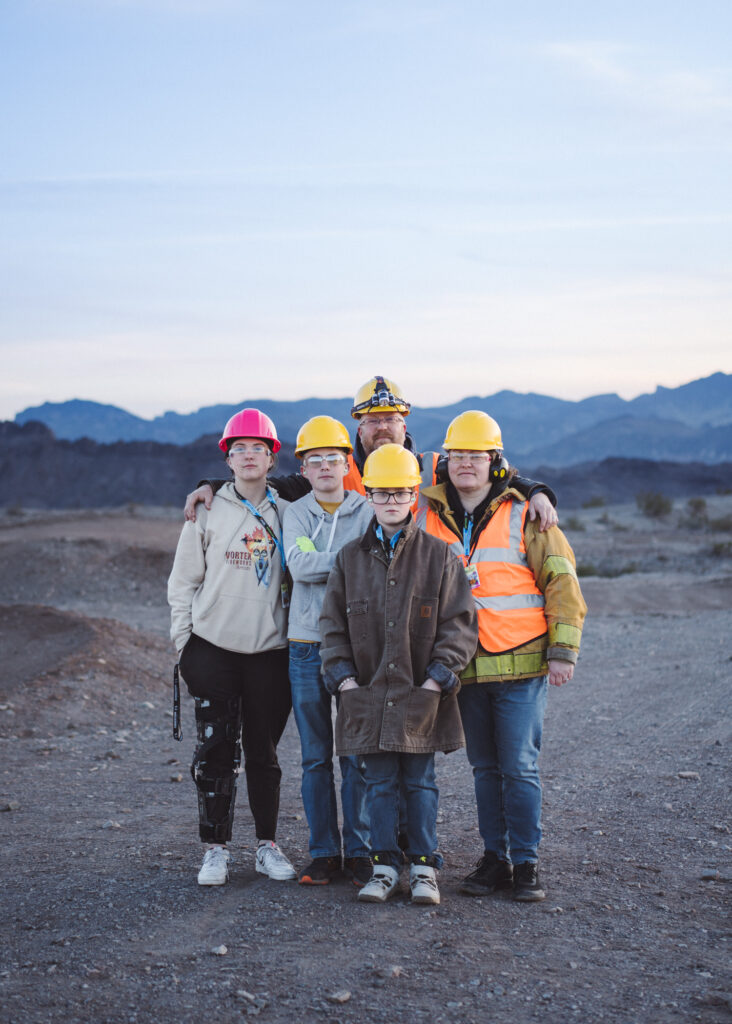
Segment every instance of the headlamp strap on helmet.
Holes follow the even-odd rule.
[[[392,406],[396,405],[396,398],[386,384],[385,379],[381,376],[376,376],[375,379],[374,393],[371,404],[381,407]]]

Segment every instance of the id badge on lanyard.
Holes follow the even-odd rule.
[[[465,566],[465,570],[466,576],[471,587],[473,589],[477,588],[480,584],[478,569],[475,564],[470,564]]]
[[[283,581],[281,584],[280,589],[281,604],[283,609],[287,609],[289,607],[290,603],[289,587],[287,581]]]

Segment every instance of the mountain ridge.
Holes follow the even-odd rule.
[[[524,462],[569,465],[613,456],[715,462],[732,459],[732,375],[719,372],[674,388],[657,387],[655,391],[627,401],[609,392],[574,401],[534,393],[522,394],[504,389],[490,396],[471,395],[445,406],[413,407],[407,426],[421,451],[439,449],[449,420],[466,409],[477,408],[490,413],[500,423],[507,452]],[[238,403],[206,406],[186,415],[169,410],[147,421],[117,406],[79,399],[30,407],[17,414],[14,423],[22,425],[35,420],[45,424],[59,440],[76,441],[86,436],[100,443],[144,441],[181,445],[191,444],[204,435],[218,433],[231,414],[244,406],[255,406],[273,417],[281,439],[293,443],[300,425],[312,415],[329,414],[345,423],[355,435],[355,423],[350,417],[351,398],[307,398],[283,403],[272,399],[245,399]]]

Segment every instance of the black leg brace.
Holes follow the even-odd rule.
[[[200,837],[205,843],[224,843],[231,839],[233,823],[238,769],[241,762],[241,748],[239,740],[241,728],[241,698],[211,700],[195,697],[195,715],[199,745],[196,749],[191,767],[191,774],[198,790],[199,824]]]

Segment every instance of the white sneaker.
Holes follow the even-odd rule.
[[[440,904],[440,898],[435,869],[431,866],[412,864],[410,870],[410,880],[411,902],[418,904]]]
[[[262,873],[275,880],[289,880],[297,877],[295,869],[274,841],[266,841],[258,846],[255,858],[256,871]]]
[[[371,878],[358,892],[357,899],[364,902],[384,902],[392,895],[396,888],[399,875],[395,868],[384,865],[376,865],[373,870]]]
[[[212,886],[225,884],[228,879],[228,863],[230,859],[229,851],[221,846],[213,846],[206,851],[201,868],[198,874],[198,884]]]

